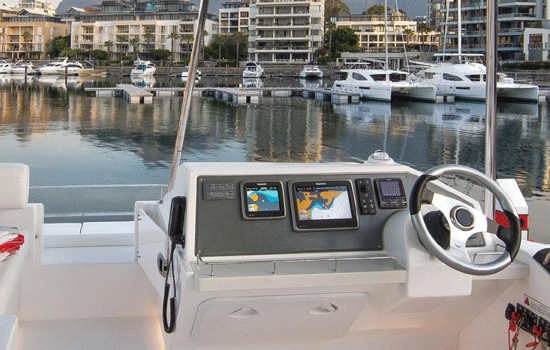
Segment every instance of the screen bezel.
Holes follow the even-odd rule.
[[[354,189],[352,182],[344,180],[340,181],[336,180],[337,181],[323,181],[301,182],[291,182],[289,185],[290,197],[289,199],[291,204],[293,221],[293,229],[296,231],[315,231],[338,230],[355,229],[359,228],[356,200]],[[348,219],[336,219],[314,220],[299,220],[299,215],[296,200],[297,188],[305,186],[319,187],[318,188],[334,186],[346,186],[348,193],[348,198],[351,211],[352,217]]]
[[[286,216],[285,196],[284,195],[283,186],[281,182],[276,182],[262,181],[260,182],[245,182],[241,183],[242,213],[243,219],[247,220],[270,219],[278,219],[285,218]],[[251,212],[248,210],[247,197],[247,189],[259,186],[270,186],[277,187],[279,198],[279,204],[280,210],[276,211],[265,211]]]

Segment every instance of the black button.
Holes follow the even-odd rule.
[[[473,224],[474,220],[474,219],[472,215],[468,210],[461,208],[460,208],[455,211],[455,217],[457,221],[461,226],[465,227],[469,227]]]

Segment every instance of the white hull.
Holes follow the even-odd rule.
[[[58,75],[60,74],[58,68],[59,67],[41,67],[37,70],[43,75]]]
[[[309,67],[307,66],[299,72],[299,78],[304,79],[322,79],[323,77],[323,72],[317,67]]]
[[[157,69],[149,69],[143,70],[133,69],[130,74],[136,76],[152,76],[155,74],[156,70]]]
[[[247,71],[243,71],[243,78],[261,78],[263,75],[263,71],[259,72],[260,71],[253,72]]]

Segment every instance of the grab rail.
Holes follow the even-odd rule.
[[[239,261],[217,262],[205,262],[200,255],[200,251],[197,255],[197,266],[201,264],[208,266],[210,266],[210,272],[209,276],[214,277],[214,266],[221,265],[235,265],[239,264],[262,263],[269,263],[273,264],[273,269],[272,274],[277,274],[277,263],[284,263],[307,262],[317,262],[334,261],[334,267],[333,271],[338,273],[338,263],[344,261],[367,260],[393,260],[393,269],[398,269],[399,265],[396,258],[392,256],[382,256],[364,257],[330,258],[306,259],[288,259],[268,261],[257,260],[247,261]]]

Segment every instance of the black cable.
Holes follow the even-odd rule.
[[[175,252],[176,244],[172,243],[169,260],[167,267],[165,282],[163,304],[163,324],[165,332],[169,334],[173,332],[175,328],[176,320],[176,309],[175,305],[176,293],[176,286],[174,265],[173,258]],[[169,294],[171,285],[168,282],[170,271],[172,269],[172,274],[174,289],[173,296],[170,300],[170,322],[168,322],[167,315],[167,311]]]

